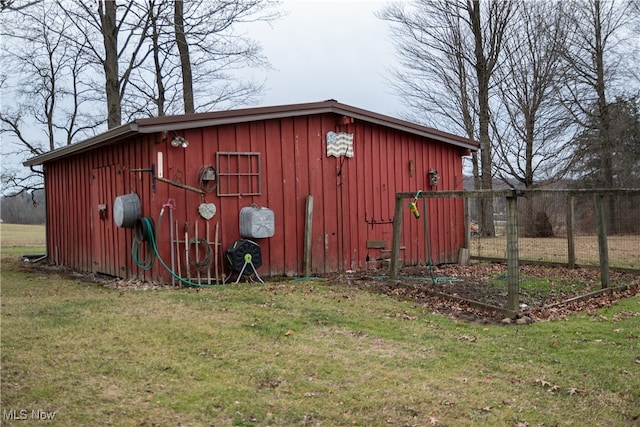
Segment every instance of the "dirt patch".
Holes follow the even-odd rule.
[[[468,266],[449,265],[430,269],[425,266],[406,267],[400,271],[399,280],[391,281],[385,275],[387,271],[373,271],[336,276],[330,280],[336,282],[345,282],[361,288],[391,296],[410,299],[427,306],[435,311],[458,319],[482,323],[500,323],[507,317],[508,295],[506,280],[506,264],[476,264]],[[520,309],[517,318],[524,319],[522,323],[560,318],[574,313],[586,311],[593,314],[596,309],[608,306],[619,300],[640,294],[640,272],[610,271],[610,289],[602,292],[599,271],[594,268],[581,268],[573,269],[535,265],[521,265],[519,269],[520,277]]]
[[[434,311],[461,320],[482,323],[502,323],[507,316],[508,294],[506,286],[506,264],[483,263],[466,266],[450,265],[429,268],[425,266],[404,267],[400,272],[398,280],[390,281],[387,275],[389,270],[372,270],[364,272],[336,274],[326,278],[332,283],[352,285],[366,290],[400,298],[413,300],[428,307]],[[578,312],[594,314],[597,309],[612,305],[618,300],[640,295],[640,271],[610,271],[610,289],[602,293],[599,270],[595,268],[579,268],[573,269],[536,265],[521,265],[519,269],[520,277],[520,309],[517,317],[529,323],[533,321],[559,319]],[[31,272],[44,272],[72,279],[97,283],[107,288],[122,290],[141,290],[176,289],[169,284],[163,285],[88,273],[79,273],[64,267],[49,265],[45,263],[16,262],[18,269]]]

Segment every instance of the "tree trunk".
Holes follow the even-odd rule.
[[[611,135],[611,118],[609,112],[609,108],[606,97],[606,88],[604,64],[604,50],[602,28],[601,2],[597,0],[593,4],[594,10],[594,30],[595,46],[594,57],[596,72],[596,91],[598,99],[598,109],[600,129],[600,144],[601,186],[605,188],[613,188],[613,165],[612,154],[614,150]],[[606,219],[608,232],[615,234],[617,230],[615,218],[616,210],[613,196],[608,196],[605,198],[606,210]]]
[[[118,29],[116,23],[116,1],[99,1],[98,6],[101,22],[101,26],[105,50],[105,57],[103,62],[103,66],[105,74],[105,89],[107,101],[107,124],[109,129],[116,127],[121,125],[122,115],[121,111],[119,87],[119,77],[118,62],[117,41]]]
[[[175,6],[174,16],[175,36],[179,53],[182,73],[182,83],[184,108],[185,114],[194,113],[195,111],[194,104],[192,75],[191,64],[189,54],[189,48],[184,30],[184,18],[183,1],[178,0],[174,2]]]
[[[475,44],[475,68],[478,84],[479,130],[481,178],[481,185],[483,190],[488,190],[492,189],[492,154],[490,137],[489,133],[490,117],[489,94],[489,85],[490,73],[488,69],[487,59],[484,54],[483,37],[481,22],[481,6],[479,0],[474,0],[468,7]],[[493,199],[483,197],[480,201],[481,210],[480,229],[481,234],[487,236],[493,236],[495,232],[493,217]]]
[[[157,23],[158,18],[154,10],[154,3],[152,0],[149,5],[149,19],[151,26],[152,33],[151,37],[153,49],[153,58],[157,91],[157,97],[155,100],[157,107],[157,112],[158,116],[165,116],[165,90],[163,78],[163,72],[160,57],[159,32]]]

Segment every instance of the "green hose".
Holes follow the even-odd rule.
[[[192,282],[181,277],[170,268],[162,259],[158,251],[152,220],[148,217],[144,217],[139,219],[136,225],[136,234],[133,241],[132,248],[132,257],[138,266],[145,270],[150,270],[153,266],[155,259],[159,260],[162,266],[175,278],[181,282],[189,286],[200,287],[216,286],[212,284],[203,284]],[[140,247],[142,242],[147,242],[147,258],[143,261],[139,261]],[[157,234],[159,235],[160,226],[162,221],[163,212],[162,210],[158,220]]]
[[[153,224],[150,218],[141,218],[136,224],[136,226],[131,248],[132,258],[138,267],[147,271],[151,269],[155,262],[155,251],[147,244],[146,256],[145,259],[141,259],[141,252],[144,242],[149,242],[150,237],[153,238]]]

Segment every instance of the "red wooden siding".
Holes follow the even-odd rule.
[[[239,238],[239,210],[250,205],[269,207],[275,214],[275,236],[256,240],[262,248],[263,264],[259,271],[263,276],[302,275],[303,267],[306,198],[311,194],[314,198],[312,249],[312,272],[317,274],[379,266],[379,259],[389,257],[396,192],[429,191],[429,169],[437,169],[440,177],[437,190],[462,190],[462,148],[428,140],[424,137],[356,119],[341,125],[340,116],[327,113],[231,124],[172,132],[137,135],[127,140],[46,164],[49,257],[55,262],[78,269],[143,280],[169,282],[171,277],[158,262],[150,272],[138,268],[131,259],[132,229],[119,229],[113,224],[112,211],[115,197],[135,191],[141,199],[143,216],[152,218],[159,230],[158,245],[162,257],[167,263],[170,258],[169,228],[178,223],[179,238],[183,239],[185,226],[190,237],[194,236],[197,221],[199,236],[204,236],[208,222],[211,240],[218,222],[223,250]],[[163,153],[163,178],[196,187],[198,172],[203,165],[216,166],[216,152],[260,152],[261,166],[261,194],[253,196],[217,196],[215,191],[203,195],[156,180],[154,192],[151,173],[131,171],[157,165],[158,152]],[[431,254],[435,263],[455,262],[464,238],[462,200],[431,199],[425,213],[421,199],[418,203],[419,211],[429,219]],[[423,219],[415,220],[407,208],[404,213],[401,257],[406,264],[426,263],[427,257]],[[328,131],[354,133],[354,158],[326,157],[326,135]],[[198,215],[198,207],[203,202],[214,203],[218,210],[209,222]],[[174,223],[170,224],[167,209],[159,225],[159,212],[169,199],[175,200]],[[190,143],[186,149],[171,147],[174,135],[182,135]],[[386,248],[367,248],[367,241],[386,241]],[[106,218],[100,216],[98,206],[106,205]]]

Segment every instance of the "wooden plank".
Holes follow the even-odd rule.
[[[285,179],[284,174],[284,165],[288,165],[287,155],[282,152],[282,144],[274,144],[269,146],[268,151],[265,146],[265,155],[263,159],[263,173],[264,191],[266,191],[268,207],[274,211],[274,220],[275,232],[274,239],[277,239],[277,243],[273,242],[269,242],[269,256],[268,261],[271,274],[285,274],[285,247],[286,243],[285,238],[288,225],[286,221],[290,217],[285,214],[285,210],[289,208],[285,197],[283,180]],[[265,129],[264,129],[266,141],[281,141],[282,136],[280,124],[279,120],[270,120],[265,123]],[[221,229],[224,234],[226,227],[223,225]],[[232,242],[230,240],[226,247]]]
[[[308,194],[306,201],[305,225],[304,244],[304,275],[308,277],[311,276],[312,268],[312,249],[313,227],[313,196]]]
[[[387,246],[387,242],[384,240],[367,240],[366,243],[366,247],[369,249],[385,249]]]
[[[313,215],[314,229],[312,235],[311,258],[311,271],[323,273],[327,272],[325,260],[326,259],[325,250],[326,221],[324,217],[324,207],[325,189],[323,177],[323,160],[325,156],[325,150],[321,116],[309,116],[307,138],[309,145],[309,194],[314,196],[314,204]]]
[[[323,250],[324,266],[324,271],[339,271],[341,265],[341,245],[339,245],[339,233],[341,230],[339,220],[342,213],[339,209],[338,200],[339,192],[338,181],[336,176],[338,169],[338,160],[334,157],[327,157],[326,152],[326,132],[335,130],[335,119],[333,115],[322,115],[321,136],[322,145],[323,149],[321,155],[322,168],[320,173],[323,184],[322,191],[323,209],[319,214],[324,220]]]
[[[296,272],[304,272],[308,269],[305,264],[306,254],[311,250],[307,246],[307,238],[306,233],[308,222],[307,213],[308,198],[310,194],[309,186],[310,176],[313,172],[309,167],[309,156],[310,144],[308,138],[308,116],[302,116],[294,119],[294,135],[295,171],[296,175],[295,186],[295,194],[294,198],[296,207],[296,235],[299,236],[296,240],[296,252],[298,255],[296,261]],[[311,274],[302,273],[307,276]]]
[[[354,157],[350,158],[344,157],[342,170],[344,177],[344,182],[345,188],[342,189],[342,205],[348,207],[342,211],[346,213],[343,228],[344,252],[346,270],[357,270],[363,266],[365,261],[365,255],[359,253],[365,250],[363,243],[364,238],[360,240],[359,231],[359,222],[357,199],[357,174],[356,165],[358,158],[357,142],[360,136],[354,124],[350,123],[340,127],[341,131],[354,135]]]
[[[282,234],[284,238],[284,274],[294,276],[299,272],[297,259],[298,237],[303,233],[299,233],[297,227],[298,207],[295,202],[296,182],[296,160],[295,143],[296,137],[293,118],[285,118],[280,121],[280,125],[282,132],[282,147],[280,163],[285,166],[282,169],[282,194],[286,196],[283,201],[283,214],[284,225]]]
[[[270,183],[266,178],[269,165],[267,158],[269,150],[267,146],[265,127],[265,121],[262,121],[249,123],[250,152],[260,153],[260,160],[261,164],[255,166],[260,166],[261,196],[250,196],[253,203],[259,206],[264,206],[273,210],[276,217],[280,217],[282,214],[279,207],[273,208],[268,196],[268,187]],[[283,273],[273,269],[277,264],[271,263],[273,246],[277,244],[277,236],[276,238],[262,239],[260,243],[262,258],[262,268],[266,270],[265,275],[276,275]],[[276,228],[276,233],[282,232],[281,228]]]
[[[92,230],[91,237],[91,245],[90,249],[91,253],[91,271],[102,271],[102,260],[101,256],[102,250],[101,246],[102,236],[101,229],[99,225],[100,221],[99,216],[94,207],[100,202],[100,198],[99,187],[101,180],[99,177],[99,169],[93,169],[91,172],[92,177],[91,181],[89,202],[90,206],[89,210],[90,214],[89,220],[91,224],[90,226]]]

